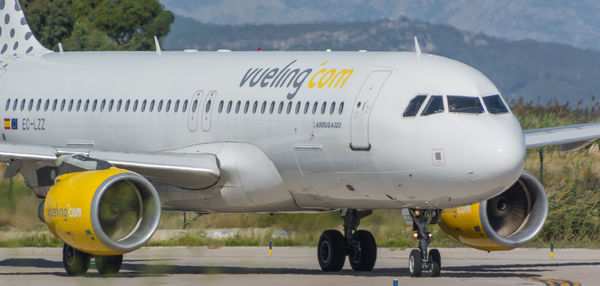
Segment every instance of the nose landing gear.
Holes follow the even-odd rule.
[[[440,275],[441,267],[441,256],[439,250],[433,249],[428,252],[427,247],[433,240],[432,234],[428,232],[428,224],[436,224],[439,219],[440,210],[432,210],[410,209],[409,212],[413,220],[413,225],[414,237],[419,240],[418,248],[411,251],[409,258],[409,272],[412,277],[420,277],[423,270],[428,271],[430,277],[437,277]]]

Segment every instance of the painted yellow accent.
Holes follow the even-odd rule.
[[[50,189],[45,200],[44,209],[44,216],[47,225],[50,231],[61,240],[79,250],[90,254],[99,255],[115,255],[123,253],[108,248],[99,241],[91,224],[91,205],[93,197],[97,189],[105,180],[114,175],[122,173],[130,173],[130,171],[114,168],[106,170],[88,171],[72,173],[63,175],[57,178],[57,183]]]
[[[311,88],[315,87],[316,83],[315,84],[314,80],[318,74],[323,73],[328,69],[322,69],[320,70],[316,73],[313,75],[313,77],[309,80],[308,87]]]
[[[272,256],[272,249],[269,249],[269,256]]]
[[[440,217],[439,225],[442,230],[453,237],[460,242],[474,248],[488,251],[503,250],[509,250],[496,244],[490,240],[483,230],[481,223],[479,210],[480,204],[478,203],[472,205],[448,209],[444,209]]]
[[[313,88],[316,86],[319,88],[330,88],[335,81],[334,88],[342,88],[351,75],[354,71],[354,69],[343,69],[338,71],[336,68],[332,69],[322,68],[312,76],[308,83],[308,88]],[[322,66],[326,65],[328,62],[327,60],[320,65]],[[322,74],[316,83],[315,81],[319,74]]]
[[[341,88],[342,88],[351,75],[353,73],[354,69],[341,69],[333,78],[329,83],[328,87],[331,87],[331,84],[338,78],[338,79],[334,87],[337,88],[340,82],[344,77],[345,75],[345,79],[342,81],[340,86],[338,87]]]
[[[318,87],[321,88],[325,86],[329,81],[336,73],[336,69],[332,69],[328,71],[327,71],[321,78],[318,83]],[[327,75],[329,75],[330,76],[326,78]]]

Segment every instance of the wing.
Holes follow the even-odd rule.
[[[106,161],[118,167],[136,172],[153,182],[171,185],[187,189],[205,189],[216,184],[220,176],[219,162],[216,155],[207,153],[186,154],[165,152],[147,153],[133,153],[79,150],[75,149],[68,149],[62,150],[49,146],[0,143],[0,162],[11,163],[4,176],[9,177],[17,173],[23,162],[36,162],[45,161],[49,163],[58,159],[59,155],[74,154],[84,154],[92,158]]]
[[[540,147],[551,145],[559,145],[559,149],[562,151],[571,151],[584,146],[591,141],[600,138],[600,123],[590,123],[588,124],[584,124],[564,126],[549,128],[537,129],[524,131],[525,142],[527,149],[531,148]]]

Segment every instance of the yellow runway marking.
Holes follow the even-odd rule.
[[[573,281],[566,280],[560,279],[537,278],[536,278],[526,278],[529,280],[535,281],[543,283],[548,286],[581,286],[581,283]]]

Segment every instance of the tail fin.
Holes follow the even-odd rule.
[[[50,52],[49,50],[45,48],[37,41],[32,33],[18,0],[0,0],[0,57],[7,57],[25,55],[32,55]]]

